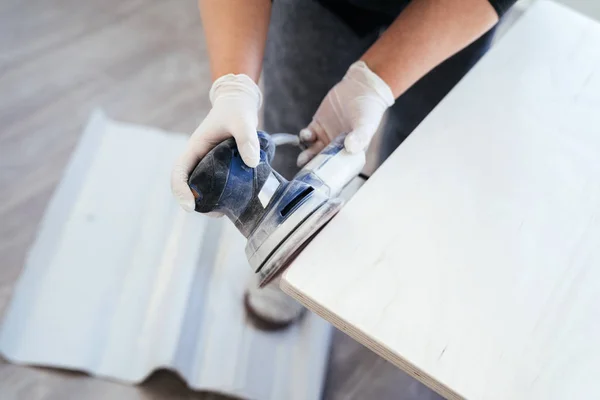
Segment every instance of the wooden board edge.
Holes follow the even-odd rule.
[[[370,338],[354,327],[347,321],[321,306],[311,298],[298,290],[287,281],[284,273],[280,283],[281,290],[299,302],[307,308],[324,319],[349,336],[406,373],[434,391],[443,397],[450,400],[464,400],[465,398],[445,385],[439,382],[429,375],[402,357],[396,354],[386,346],[380,342]]]

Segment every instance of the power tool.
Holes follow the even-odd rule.
[[[258,276],[262,288],[287,267],[309,242],[343,206],[343,201],[339,196],[342,189],[360,173],[365,163],[365,152],[351,154],[343,148],[344,135],[338,136],[306,165],[289,182],[270,166],[275,154],[276,142],[285,142],[288,134],[270,135],[262,131],[257,131],[260,147],[260,161],[257,167],[251,169],[243,162],[233,138],[227,139],[214,147],[196,166],[187,182],[195,198],[195,211],[202,213],[216,213],[226,215],[247,239],[245,250],[250,265]]]

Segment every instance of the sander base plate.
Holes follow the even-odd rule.
[[[265,286],[284,271],[296,257],[332,218],[337,214],[344,204],[344,200],[337,198],[333,198],[326,201],[302,221],[279,245],[267,258],[258,272],[259,276],[260,288]]]

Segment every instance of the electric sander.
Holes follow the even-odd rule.
[[[225,214],[248,240],[245,250],[250,265],[259,276],[260,286],[263,287],[287,267],[296,256],[320,230],[342,207],[343,201],[339,196],[342,189],[359,174],[365,163],[365,152],[351,154],[345,150],[343,144],[344,135],[337,137],[295,175],[289,182],[270,166],[275,154],[277,138],[292,135],[280,134],[271,135],[258,130],[260,148],[260,162],[256,168],[247,167],[241,158],[234,139],[230,138],[215,146],[199,163],[190,176],[188,183],[195,197],[195,211],[202,213]]]

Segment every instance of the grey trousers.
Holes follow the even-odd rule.
[[[263,69],[264,105],[263,129],[269,133],[284,132],[296,134],[309,124],[320,103],[327,93],[344,75],[348,67],[370,47],[378,37],[378,31],[361,38],[336,15],[313,0],[274,0]],[[395,104],[388,110],[384,124],[380,129],[380,149],[375,165],[380,165],[403,141],[488,49],[493,35],[493,29],[469,46],[434,69],[396,100]],[[273,167],[289,180],[297,171],[295,164],[298,150],[290,147],[280,147],[277,151]]]

